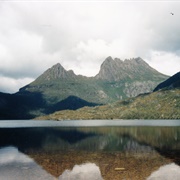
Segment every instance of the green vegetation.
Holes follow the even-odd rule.
[[[180,119],[180,90],[178,87],[177,89],[165,90],[163,90],[147,94],[143,94],[133,98],[131,98],[106,105],[93,107],[84,107],[80,109],[74,111],[70,110],[58,111],[52,114],[45,116],[38,117],[37,119],[53,119],[57,120],[72,119]]]

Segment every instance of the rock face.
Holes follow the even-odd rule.
[[[180,72],[177,73],[163,82],[158,85],[154,90],[155,91],[165,88],[175,88],[180,87]]]
[[[63,68],[59,63],[53,66],[47,70],[34,81],[31,83],[23,87],[16,93],[12,95],[5,97],[2,93],[0,99],[0,112],[3,108],[5,115],[0,115],[0,119],[8,118],[12,119],[13,115],[9,117],[10,108],[15,110],[10,114],[19,115],[17,117],[19,120],[21,115],[24,118],[32,118],[41,115],[51,113],[56,110],[73,109],[77,109],[84,106],[93,106],[102,104],[106,104],[112,102],[126,98],[136,96],[140,94],[152,91],[159,83],[167,79],[169,77],[162,74],[157,71],[149,66],[145,61],[140,58],[135,58],[128,60],[123,61],[117,58],[113,59],[108,56],[102,64],[99,72],[96,76],[91,78],[75,74],[72,70],[68,71]],[[79,103],[73,103],[75,98]],[[18,100],[18,108],[15,106]],[[24,111],[26,113],[23,115]]]
[[[153,87],[155,87],[157,83],[161,79],[167,78],[168,77],[160,73],[151,67],[142,59],[140,57],[136,58],[131,58],[133,59],[123,61],[117,58],[113,59],[109,55],[102,64],[99,73],[94,77],[98,80],[101,80],[109,82],[114,82],[114,87],[122,89],[122,94],[124,94],[124,97],[132,97],[136,96],[139,94],[146,93],[152,91]],[[117,98],[122,99],[121,97],[123,97],[122,95],[118,94]]]
[[[125,93],[127,97],[134,97],[140,94],[147,93],[151,91],[155,85],[156,83],[151,80],[147,80],[149,81],[145,81],[139,82],[141,81],[136,81],[129,83],[125,83],[125,87],[123,91],[124,93],[124,95]]]

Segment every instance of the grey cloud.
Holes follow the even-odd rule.
[[[180,30],[180,26],[179,21],[180,17],[179,2],[87,2],[44,2],[38,1],[26,2],[17,1],[13,2],[0,2],[0,40],[0,75],[15,79],[28,77],[35,78],[52,65],[59,62],[67,68],[75,70],[75,74],[93,75],[98,72],[101,62],[108,56],[117,57],[122,59],[140,56],[154,63],[155,56],[153,52],[164,52],[161,57],[168,57],[168,53],[175,55],[176,67],[179,63],[180,49],[179,51],[180,38],[179,34]],[[176,71],[175,67],[171,63],[171,72]],[[160,70],[166,72],[167,66]],[[159,68],[161,65],[159,61],[156,67]],[[174,11],[174,17],[169,13]],[[168,61],[168,58],[162,61]],[[167,56],[163,54],[167,53]]]
[[[151,18],[149,21],[148,28],[150,28],[152,32],[152,40],[153,40],[150,48],[153,48],[157,50],[164,51],[172,52],[177,53],[179,50],[180,36],[179,38],[180,25],[178,22],[180,17],[179,8],[180,2],[167,2],[165,3],[160,3],[157,9],[156,7],[157,3],[154,3],[154,8],[152,5],[149,9],[149,11],[152,10]],[[174,12],[174,16],[173,16],[169,13]]]

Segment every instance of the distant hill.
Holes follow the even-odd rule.
[[[0,119],[27,119],[47,114],[52,113],[58,110],[70,109],[77,109],[86,106],[95,106],[110,103],[130,97],[134,97],[140,94],[150,92],[160,83],[169,77],[160,73],[148,65],[145,61],[140,58],[134,58],[123,61],[117,58],[113,59],[108,56],[102,64],[99,73],[94,77],[88,77],[77,75],[71,70],[68,71],[59,63],[48,69],[33,82],[23,87],[15,94],[8,94],[0,93]]]

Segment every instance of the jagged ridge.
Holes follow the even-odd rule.
[[[97,78],[95,79],[100,79],[110,81],[120,81],[126,79],[142,79],[146,78],[146,80],[152,80],[152,78],[163,77],[165,76],[161,74],[157,71],[151,67],[143,60],[140,57],[136,58],[131,58],[133,59],[123,61],[117,58],[116,57],[113,61],[112,57],[109,56],[106,60],[102,63],[101,68],[99,72],[95,77]]]

